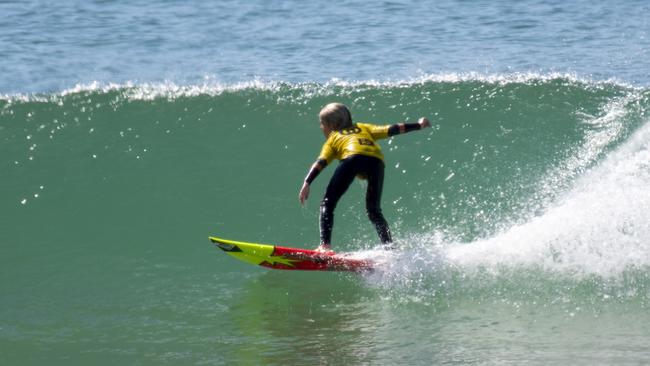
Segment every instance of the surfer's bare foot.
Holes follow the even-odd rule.
[[[315,250],[315,251],[323,253],[328,253],[333,252],[330,244],[320,244]]]

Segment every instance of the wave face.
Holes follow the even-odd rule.
[[[431,131],[392,138],[383,144],[387,161],[387,182],[384,204],[397,233],[430,235],[434,232],[448,242],[476,242],[475,247],[500,246],[508,240],[518,250],[540,243],[561,243],[558,254],[570,243],[575,246],[607,245],[593,249],[594,254],[614,245],[647,239],[647,196],[644,189],[647,182],[647,125],[648,90],[601,82],[588,82],[560,76],[529,76],[489,77],[447,75],[400,83],[263,84],[255,83],[224,86],[129,85],[83,86],[57,94],[4,97],[0,106],[6,188],[1,194],[13,209],[38,210],[49,200],[66,198],[72,206],[79,195],[94,195],[97,201],[110,196],[145,202],[159,196],[185,196],[195,207],[230,202],[228,216],[238,212],[241,221],[281,202],[293,222],[297,215],[305,234],[313,232],[314,208],[299,213],[295,206],[295,190],[323,142],[316,124],[319,107],[333,100],[344,102],[353,110],[355,120],[388,123],[427,116],[434,122]],[[375,240],[360,212],[358,191],[340,208],[335,240],[348,244],[360,238],[369,244]],[[269,239],[278,240],[295,237],[295,225],[285,225],[285,230],[270,229]],[[334,168],[329,168],[314,189],[317,196]],[[179,202],[168,202],[170,211],[180,211]],[[124,222],[137,221],[137,217],[124,217]]]
[[[321,106],[336,100],[349,106],[357,122],[389,123],[429,116],[434,128],[382,141],[387,166],[383,208],[398,244],[409,254],[390,254],[386,265],[359,284],[335,276],[334,284],[316,282],[333,288],[331,294],[312,293],[325,302],[340,301],[362,329],[372,329],[361,317],[385,322],[390,338],[404,335],[397,316],[370,300],[383,299],[407,307],[401,315],[414,322],[432,309],[451,317],[447,325],[460,324],[442,309],[497,306],[493,321],[506,323],[511,309],[546,309],[547,321],[560,327],[563,320],[585,308],[616,325],[609,307],[647,319],[650,260],[650,90],[638,87],[579,79],[564,75],[436,75],[400,82],[263,83],[181,86],[173,84],[88,85],[53,94],[15,95],[0,98],[1,211],[4,235],[0,265],[11,280],[3,282],[2,319],[16,319],[3,334],[5,343],[39,337],[39,327],[56,327],[46,320],[27,321],[30,316],[59,311],[76,320],[80,336],[95,337],[90,324],[107,324],[116,335],[124,330],[118,324],[143,321],[150,327],[124,336],[158,338],[173,317],[147,324],[142,311],[171,311],[196,317],[202,311],[233,312],[240,324],[230,330],[244,340],[252,338],[235,330],[252,326],[243,312],[263,312],[260,302],[279,312],[282,299],[266,287],[273,281],[311,292],[305,283],[274,273],[248,284],[259,271],[206,251],[208,235],[305,247],[316,246],[318,201],[334,168],[330,167],[313,183],[312,196],[304,210],[297,202],[298,188],[324,141],[316,119]],[[363,209],[363,183],[354,184],[338,206],[333,240],[336,249],[376,255],[377,238]],[[198,296],[173,311],[165,307],[174,297]],[[344,361],[374,362],[379,360],[350,350]],[[366,347],[401,349],[399,344],[369,342]],[[452,344],[434,342],[442,353],[453,357]],[[107,312],[124,318],[91,312],[97,302],[103,302]],[[197,349],[188,360],[206,360],[210,352]],[[245,298],[234,295],[232,286],[249,286]],[[220,278],[206,282],[218,261]],[[48,298],[50,309],[35,304]],[[241,305],[238,311],[231,308],[232,300]]]

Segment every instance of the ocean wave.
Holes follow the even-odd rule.
[[[316,218],[292,212],[294,193],[287,188],[300,181],[322,142],[317,125],[318,110],[326,103],[336,99],[350,105],[356,120],[383,122],[429,117],[434,127],[418,137],[411,135],[384,142],[388,176],[384,208],[392,215],[391,226],[397,234],[423,247],[438,247],[430,256],[422,251],[422,267],[449,268],[462,274],[522,267],[555,273],[580,273],[608,278],[620,276],[631,268],[643,270],[650,263],[645,244],[650,236],[648,210],[647,147],[650,91],[610,81],[593,81],[566,74],[513,74],[509,75],[441,74],[394,81],[343,81],[297,84],[257,80],[247,83],[180,86],[172,83],[152,84],[87,84],[53,94],[9,96],[0,101],[0,133],[6,153],[2,164],[7,183],[1,197],[19,207],[35,207],[50,196],[100,190],[107,197],[125,194],[101,183],[116,175],[125,181],[146,182],[149,188],[141,205],[156,205],[145,198],[196,194],[192,202],[203,202],[203,194],[236,206],[254,207],[255,214],[270,218],[274,239],[304,235]],[[359,234],[368,226],[360,202],[336,209],[343,219],[337,225],[338,241],[363,246],[373,242],[373,234]],[[233,215],[234,220],[248,221],[251,207]],[[172,202],[169,211],[186,212],[181,203]],[[213,179],[224,171],[232,172],[230,179]],[[128,182],[121,190],[137,190]],[[259,178],[272,175],[274,182]],[[62,178],[51,172],[65,172]],[[227,222],[231,217],[214,219]]]

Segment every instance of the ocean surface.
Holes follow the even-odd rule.
[[[0,1],[0,299],[0,365],[316,365],[638,365],[650,363],[650,9],[646,1],[383,1],[82,1]],[[364,181],[355,182],[337,207],[333,249],[379,260],[375,272],[360,274],[272,271],[237,261],[210,245],[208,236],[313,249],[318,243],[318,204],[334,166],[327,168],[312,185],[312,197],[302,208],[297,193],[324,140],[317,123],[319,108],[332,101],[348,104],[356,121],[385,124],[428,117],[434,128],[381,141],[387,164],[382,206],[399,249],[390,253],[378,250],[378,238],[364,212]]]

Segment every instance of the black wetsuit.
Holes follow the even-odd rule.
[[[321,243],[330,243],[333,224],[333,213],[336,206],[341,197],[345,193],[356,176],[360,175],[367,179],[366,203],[366,211],[369,218],[375,227],[382,243],[387,243],[392,242],[391,236],[388,225],[381,211],[381,197],[383,188],[384,172],[384,164],[382,160],[375,157],[360,155],[354,155],[341,161],[334,173],[327,187],[324,197],[321,202],[320,207],[320,237]]]

